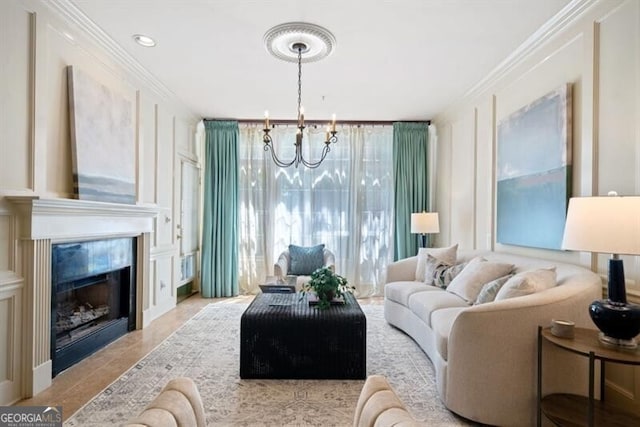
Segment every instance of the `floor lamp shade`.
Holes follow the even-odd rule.
[[[422,240],[421,244],[424,248],[426,245],[426,234],[433,233],[439,233],[439,218],[437,212],[423,212],[419,213],[411,213],[411,233],[416,234],[421,234]]]
[[[565,227],[563,242],[564,249],[603,253],[608,253],[612,255],[609,261],[608,288],[608,299],[595,301],[590,305],[589,310],[592,319],[598,328],[602,331],[601,340],[605,342],[632,347],[636,346],[634,338],[640,331],[640,306],[627,303],[623,263],[618,255],[640,255],[640,197],[602,196],[604,197],[583,197],[570,199]]]
[[[424,212],[420,213],[411,213],[411,233],[427,234],[430,233],[439,233],[439,220],[438,213],[434,212]]]

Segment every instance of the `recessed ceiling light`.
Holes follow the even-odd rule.
[[[156,43],[154,39],[148,36],[141,34],[136,34],[132,36],[135,41],[140,45],[146,47],[153,47],[157,44]]]

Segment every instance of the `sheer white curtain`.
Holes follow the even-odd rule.
[[[239,144],[240,179],[239,282],[241,291],[254,293],[266,277],[273,274],[273,264],[281,252],[291,244],[309,246],[324,243],[336,256],[336,272],[344,276],[356,287],[358,297],[381,293],[386,266],[393,255],[392,245],[393,215],[392,126],[343,126],[338,129],[339,142],[331,145],[331,151],[320,167],[313,169],[289,167],[283,170],[274,165],[269,153],[264,151],[263,133],[260,125],[241,125]],[[293,158],[296,127],[279,126],[271,132],[278,155],[284,161]],[[323,128],[307,127],[303,142],[305,158],[313,162],[319,158],[325,135]]]

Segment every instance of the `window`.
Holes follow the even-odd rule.
[[[315,169],[289,167],[285,169],[278,168],[264,149],[261,126],[245,125],[240,127],[240,225],[239,242],[240,287],[245,291],[254,291],[266,276],[273,275],[273,264],[281,252],[291,244],[308,246],[323,243],[336,255],[336,271],[347,278],[358,290],[360,295],[373,294],[384,283],[383,273],[392,254],[393,200],[392,126],[343,126],[338,133],[339,142],[331,145],[331,151],[320,167]],[[277,127],[272,133],[278,156],[285,161],[293,157],[296,127]],[[304,139],[305,157],[313,162],[319,158],[324,139],[324,129],[306,128]]]

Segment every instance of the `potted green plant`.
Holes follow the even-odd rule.
[[[331,300],[343,298],[345,293],[351,293],[355,288],[349,285],[347,279],[337,274],[330,267],[322,267],[315,270],[311,275],[310,281],[304,284],[302,288],[302,293],[314,293],[318,299],[317,305],[319,309],[327,309],[331,304]]]

